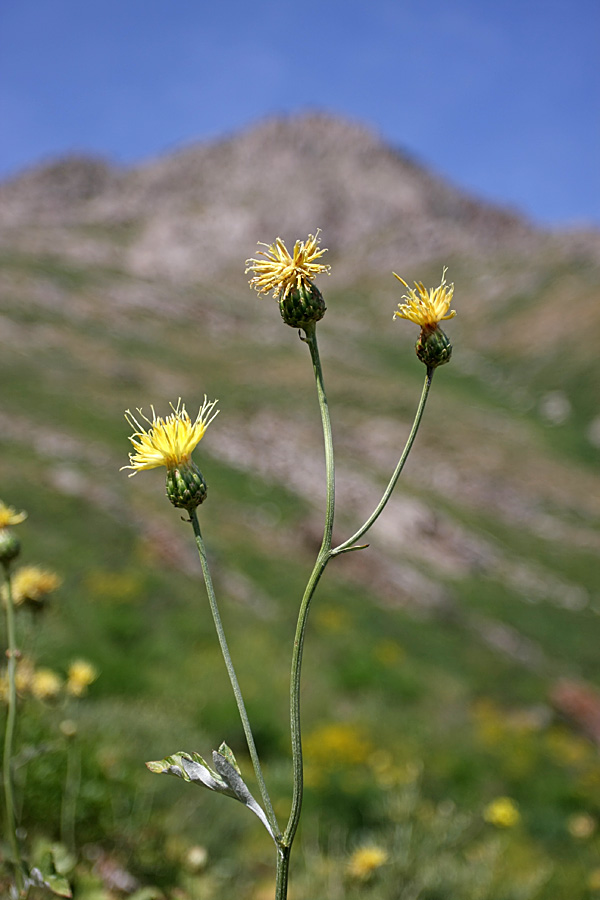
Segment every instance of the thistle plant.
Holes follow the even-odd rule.
[[[293,785],[289,816],[285,825],[280,825],[271,802],[250,723],[225,636],[197,510],[207,497],[206,481],[191,456],[216,414],[216,402],[205,399],[193,422],[180,399],[166,418],[157,417],[153,408],[151,420],[139,409],[137,418],[128,410],[124,416],[135,431],[130,437],[134,450],[130,455],[131,474],[159,466],[166,467],[166,491],[171,504],[187,512],[199,554],[207,595],[219,642],[236,701],[261,798],[260,804],[248,789],[232,751],[224,742],[212,755],[212,765],[197,753],[182,751],[146,764],[151,772],[171,774],[236,799],[253,811],[271,836],[276,849],[276,875],[275,900],[287,899],[290,855],[302,812],[304,771],[301,726],[301,682],[303,651],[309,611],[317,588],[330,560],[345,553],[367,549],[360,541],[382,513],[399,478],[416,437],[424,411],[435,369],[450,360],[452,347],[439,323],[456,315],[450,308],[454,286],[446,284],[444,268],[440,285],[428,291],[420,281],[411,289],[399,275],[395,275],[407,289],[394,316],[417,324],[421,330],[415,349],[427,372],[411,429],[401,455],[381,498],[369,517],[351,536],[334,547],[333,540],[335,505],[335,464],[330,416],[317,340],[317,324],[327,311],[323,297],[313,280],[331,269],[321,261],[326,251],[319,246],[319,230],[304,241],[296,241],[291,254],[280,237],[257,253],[260,258],[246,260],[246,273],[253,273],[249,284],[260,294],[273,294],[285,323],[299,331],[300,339],[307,345],[314,375],[322,425],[326,471],[325,517],[321,545],[300,602],[291,658],[290,677],[290,727]],[[370,866],[383,864],[379,859]]]

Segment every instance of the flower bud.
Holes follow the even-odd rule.
[[[429,368],[435,368],[449,362],[452,354],[452,345],[449,339],[443,330],[439,326],[432,328],[423,327],[415,346],[416,356]]]
[[[323,318],[326,308],[322,294],[312,282],[306,282],[295,288],[279,298],[279,306],[282,317],[285,323],[294,328],[304,327]]]
[[[202,474],[194,462],[190,461],[175,468],[167,469],[166,486],[166,492],[170,501],[175,507],[190,510],[195,509],[205,500],[207,493],[207,486]]]
[[[13,532],[6,528],[0,528],[0,562],[5,566],[18,557],[21,547],[19,539],[15,536]]]

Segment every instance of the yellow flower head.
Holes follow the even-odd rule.
[[[415,282],[415,288],[409,288],[408,284],[398,275],[394,272],[394,276],[409,290],[401,298],[407,302],[399,305],[399,309],[394,313],[394,317],[403,318],[413,322],[425,329],[434,330],[442,320],[449,319],[457,315],[454,310],[449,310],[452,301],[455,284],[447,285],[445,277],[448,268],[444,267],[441,283],[437,288],[426,289],[422,282]]]
[[[157,417],[152,406],[152,421],[142,414],[142,409],[137,409],[138,414],[151,427],[147,428],[137,420],[128,409],[125,414],[125,418],[134,430],[134,434],[129,438],[136,452],[129,454],[131,465],[121,468],[133,470],[130,477],[139,471],[164,466],[169,470],[173,470],[189,462],[193,451],[202,438],[208,426],[219,412],[213,410],[217,401],[208,402],[205,394],[203,404],[198,413],[196,418],[193,422],[179,398],[176,407],[171,404],[172,414],[164,418]]]
[[[19,695],[24,695],[31,690],[35,674],[35,668],[32,660],[26,657],[18,659],[15,676],[15,682],[17,691]]]
[[[56,573],[33,566],[26,566],[17,570],[13,577],[12,583],[13,601],[16,606],[26,604],[39,608],[43,605],[48,594],[60,586],[61,580]]]
[[[501,828],[509,828],[517,825],[521,818],[519,810],[515,801],[508,797],[504,796],[495,799],[485,807],[483,818],[489,823]]]
[[[374,845],[360,848],[355,851],[352,856],[349,865],[349,871],[351,876],[355,879],[365,881],[369,879],[375,870],[384,865],[388,859],[388,853],[383,849]]]
[[[21,523],[27,518],[27,513],[23,512],[17,513],[15,509],[7,505],[0,501],[0,528],[4,528]]]
[[[275,298],[284,300],[291,291],[307,287],[317,275],[323,272],[330,273],[330,266],[316,262],[327,250],[319,248],[319,228],[315,235],[309,235],[306,241],[296,241],[292,256],[279,236],[271,246],[263,242],[258,242],[263,246],[267,247],[267,251],[257,251],[265,260],[250,259],[246,260],[246,274],[253,272],[254,274],[249,283],[260,294],[267,294],[272,290]]]
[[[67,693],[75,697],[80,697],[84,695],[87,689],[98,677],[98,673],[95,667],[87,661],[79,659],[73,662],[69,667],[66,688]]]
[[[45,667],[35,671],[31,686],[31,693],[37,698],[43,700],[52,700],[56,698],[60,692],[62,685],[62,679],[53,671]]]

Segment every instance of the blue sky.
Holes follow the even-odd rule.
[[[0,14],[0,113],[4,131],[0,144],[0,176],[11,174],[32,163],[70,152],[91,152],[128,165],[190,142],[230,134],[268,115],[317,109],[353,118],[373,127],[383,138],[470,191],[520,210],[543,225],[600,224],[600,3],[596,0],[325,0],[247,0],[4,0]]]

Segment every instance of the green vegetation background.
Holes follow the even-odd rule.
[[[318,413],[307,349],[279,318],[275,304],[242,290],[238,272],[213,285],[145,284],[124,272],[76,265],[61,258],[6,252],[0,261],[7,285],[3,303],[0,487],[3,500],[30,513],[21,530],[24,563],[36,563],[58,570],[65,582],[40,621],[21,620],[21,642],[40,664],[64,673],[73,658],[86,657],[101,671],[88,696],[71,707],[24,703],[17,746],[52,745],[17,769],[22,821],[29,842],[58,838],[66,762],[58,725],[66,715],[77,720],[83,757],[75,834],[82,862],[76,897],[113,897],[89,871],[100,857],[114,859],[138,881],[172,897],[217,897],[234,884],[237,898],[269,896],[273,846],[252,815],[223,798],[148,772],[142,763],[182,749],[208,754],[225,739],[252,783],[241,730],[212,627],[190,529],[166,500],[161,470],[127,479],[128,430],[122,410],[154,404],[159,414],[181,395],[191,413],[206,394],[223,409],[195,454],[210,489],[200,513],[230,645],[279,814],[286,818],[290,791],[287,678],[297,606],[318,545],[324,490]],[[447,325],[455,347],[454,362],[437,373],[421,433],[397,492],[401,505],[385,513],[392,520],[412,504],[429,512],[424,524],[408,517],[406,529],[374,528],[370,550],[334,561],[317,592],[307,640],[303,696],[308,794],[292,880],[294,897],[463,898],[571,898],[600,896],[600,762],[594,741],[552,705],[553,691],[562,678],[600,682],[597,556],[598,492],[597,450],[586,436],[597,407],[597,383],[588,377],[594,354],[561,307],[565,296],[585,308],[595,276],[593,267],[548,257],[537,259],[447,260],[460,316]],[[340,466],[338,535],[342,540],[360,523],[365,497],[374,506],[406,437],[424,373],[412,350],[413,326],[390,321],[397,297],[391,279],[352,285],[322,284],[329,309],[319,333]],[[372,843],[385,847],[390,860],[370,878],[353,882],[346,865],[355,847]],[[487,805],[501,795],[518,803],[520,821],[512,828],[497,828],[483,819]],[[553,391],[568,398],[569,416],[552,424],[540,414],[540,399]],[[132,288],[165,297],[164,309],[122,304],[118,296]],[[484,304],[478,293],[485,278],[498,280],[498,300]],[[436,259],[413,276],[436,285],[443,262]],[[188,860],[195,844],[209,852],[200,872]],[[576,830],[581,821],[593,823],[585,835]],[[398,581],[377,577],[380,565]],[[418,593],[434,585],[431,603]]]

